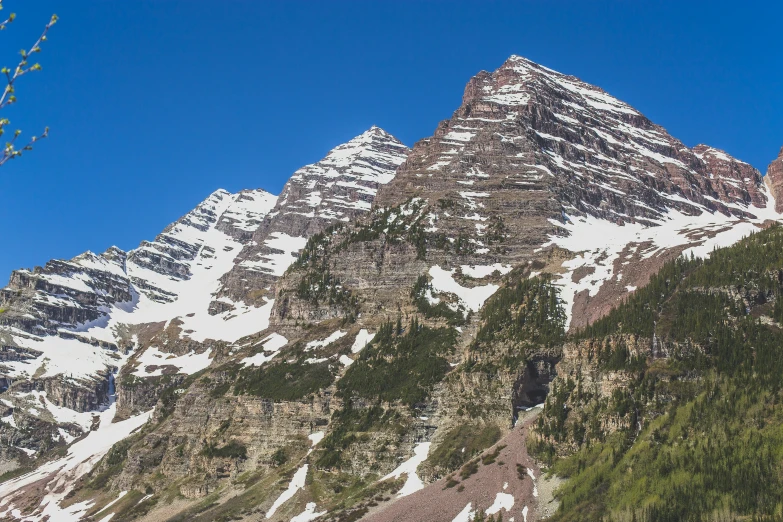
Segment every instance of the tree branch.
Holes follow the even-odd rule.
[[[17,102],[15,94],[15,81],[29,72],[41,70],[40,64],[29,65],[30,56],[41,51],[41,44],[46,41],[48,32],[58,19],[57,15],[53,15],[43,31],[34,44],[27,50],[20,51],[22,58],[13,71],[4,66],[0,71],[6,78],[6,85],[0,97],[0,110]],[[48,137],[48,126],[41,135],[33,137],[25,146],[20,149],[15,148],[15,142],[22,131],[16,130],[13,139],[5,145],[0,161],[0,167],[11,159],[21,156],[23,151],[32,150],[32,144],[39,140]],[[4,30],[17,17],[13,12],[6,20],[0,23],[0,30]],[[6,127],[11,122],[5,118],[0,118],[0,136],[4,133]],[[1,0],[0,1],[0,9],[4,8]]]

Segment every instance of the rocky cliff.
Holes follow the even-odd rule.
[[[777,212],[783,212],[783,147],[778,156],[768,167],[767,174],[765,178],[765,181],[776,201],[775,208]]]

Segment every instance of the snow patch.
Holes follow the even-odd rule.
[[[181,356],[177,356],[173,354],[162,352],[157,347],[151,346],[144,351],[138,358],[139,366],[133,371],[133,375],[140,377],[150,377],[163,375],[164,368],[168,366],[173,366],[177,368],[176,373],[192,374],[207,368],[211,363],[211,349],[205,351],[201,353],[190,352]],[[157,366],[153,371],[148,371],[146,367]]]
[[[14,511],[13,500],[16,493],[23,493],[23,489],[33,483],[50,478],[46,488],[47,492],[36,512],[25,520],[38,522],[45,519],[67,522],[80,520],[92,505],[91,501],[82,502],[65,508],[60,507],[60,503],[70,491],[73,485],[79,478],[92,469],[114,444],[125,438],[145,424],[152,415],[152,411],[147,412],[116,423],[112,423],[116,410],[116,404],[112,403],[110,407],[99,414],[100,425],[96,431],[90,431],[86,437],[73,444],[68,450],[67,456],[47,462],[31,472],[0,484],[0,508],[6,508],[0,516],[7,516]]]
[[[365,329],[361,329],[357,334],[357,335],[351,349],[352,353],[358,353],[368,345],[376,335],[375,333],[370,333]]]
[[[316,512],[316,502],[311,502],[306,505],[306,507],[304,511],[298,515],[292,518],[290,522],[310,522],[327,513],[327,511],[320,512]]]
[[[693,217],[670,208],[658,222],[658,226],[649,226],[638,223],[626,223],[622,225],[592,216],[566,216],[566,223],[550,219],[552,224],[562,229],[567,235],[550,236],[550,241],[543,246],[556,245],[575,253],[575,257],[562,263],[566,271],[553,281],[561,288],[560,295],[567,315],[566,328],[570,326],[572,310],[576,294],[587,290],[590,296],[595,296],[606,281],[612,280],[615,275],[614,265],[627,246],[649,243],[653,246],[642,255],[647,258],[655,256],[659,250],[677,247],[687,247],[682,254],[708,257],[714,248],[730,246],[751,233],[759,230],[758,226],[768,219],[778,220],[781,216],[774,211],[774,201],[768,198],[767,208],[747,208],[756,215],[756,219],[744,219],[705,211]],[[575,282],[571,275],[579,268],[590,268],[592,273]],[[693,237],[700,232],[710,232],[713,237]],[[679,199],[673,195],[669,199]],[[600,243],[594,238],[601,238]]]
[[[323,348],[329,345],[343,337],[348,333],[338,330],[329,335],[328,337],[322,340],[317,340],[306,343],[305,351],[310,351],[316,349]]]
[[[496,263],[492,265],[461,265],[462,273],[467,276],[478,279],[486,277],[497,271],[504,276],[512,270],[512,265],[504,265],[500,263]]]
[[[469,502],[463,509],[451,522],[470,522],[473,518],[476,512],[472,510],[472,503]]]
[[[276,356],[280,349],[287,344],[288,340],[280,334],[273,333],[261,341],[262,351],[252,356],[244,358],[240,363],[240,364],[252,366],[261,366]]]
[[[287,488],[275,501],[266,514],[266,519],[270,519],[272,517],[279,507],[292,498],[299,490],[304,488],[309,466],[305,464],[298,469],[294,475]]]
[[[506,493],[498,492],[492,505],[486,510],[486,514],[491,515],[498,513],[501,509],[506,511],[510,511],[513,506],[515,502],[513,495]]]
[[[424,485],[420,478],[416,475],[416,471],[419,465],[427,458],[431,445],[430,441],[416,444],[413,456],[401,464],[393,471],[381,479],[386,480],[393,478],[397,479],[404,474],[408,476],[403,488],[398,492],[398,498],[404,497],[424,488]]]
[[[437,265],[430,267],[429,274],[432,278],[431,284],[434,291],[454,294],[467,309],[475,311],[479,310],[486,300],[490,297],[498,290],[499,286],[492,284],[467,288],[462,286],[454,280],[453,275],[456,270],[447,271]]]

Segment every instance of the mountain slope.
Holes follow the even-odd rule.
[[[765,178],[765,182],[769,188],[770,191],[776,195],[776,204],[775,208],[777,212],[783,212],[783,148],[781,148],[779,155],[768,167],[767,175]]]
[[[779,468],[783,453],[783,417],[780,410],[783,358],[780,322],[783,230],[778,224],[725,249],[715,250],[708,260],[685,258],[669,263],[628,301],[563,345],[563,358],[536,430],[537,456],[553,464],[555,473],[570,478],[561,493],[561,507],[553,520],[724,520],[778,520],[783,500]]]
[[[678,254],[679,248],[705,243],[704,231],[775,218],[776,213],[768,206],[771,198],[757,169],[703,144],[691,150],[629,106],[594,86],[512,55],[496,72],[477,74],[466,87],[462,105],[450,119],[440,124],[433,137],[419,142],[391,184],[380,189],[377,206],[395,206],[414,196],[428,200],[431,228],[455,238],[462,234],[475,244],[463,261],[469,264],[491,264],[503,258],[515,265],[537,257],[535,249],[550,243],[575,252],[599,248],[591,260],[573,261],[561,279],[576,327],[597,318],[627,292],[625,286],[640,286],[665,258]],[[637,274],[615,265],[619,252],[626,245],[648,251],[627,260],[644,265]],[[621,236],[620,244],[608,248],[601,242],[579,242],[577,238],[612,237]],[[578,269],[596,274],[589,280],[570,281]],[[725,245],[739,238],[721,239],[721,232],[710,242]],[[610,283],[623,275],[623,284]],[[607,296],[597,296],[605,285]],[[512,239],[498,246],[504,236]]]

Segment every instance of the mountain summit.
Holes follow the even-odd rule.
[[[320,161],[297,170],[284,186],[275,206],[253,236],[252,240],[240,253],[234,268],[223,279],[224,284],[221,294],[239,298],[257,299],[258,290],[267,287],[288,268],[309,237],[324,230],[328,225],[350,222],[369,212],[379,187],[389,183],[394,177],[396,170],[405,159],[410,149],[380,127],[374,126],[366,131],[332,150]]]
[[[530,200],[534,191],[543,191],[538,205],[549,199],[568,213],[593,216],[615,221],[653,224],[663,218],[669,208],[693,215],[707,210],[740,216],[754,216],[752,207],[764,208],[766,203],[760,173],[749,165],[703,144],[691,150],[631,107],[601,89],[513,55],[497,71],[478,73],[467,85],[461,106],[450,119],[440,124],[433,137],[417,147],[395,185],[411,185],[402,195],[393,187],[389,187],[388,198],[379,197],[379,204],[396,203],[427,184],[436,170],[446,175],[441,190],[492,187],[502,178],[506,189],[513,187]],[[493,161],[480,162],[482,156]]]

